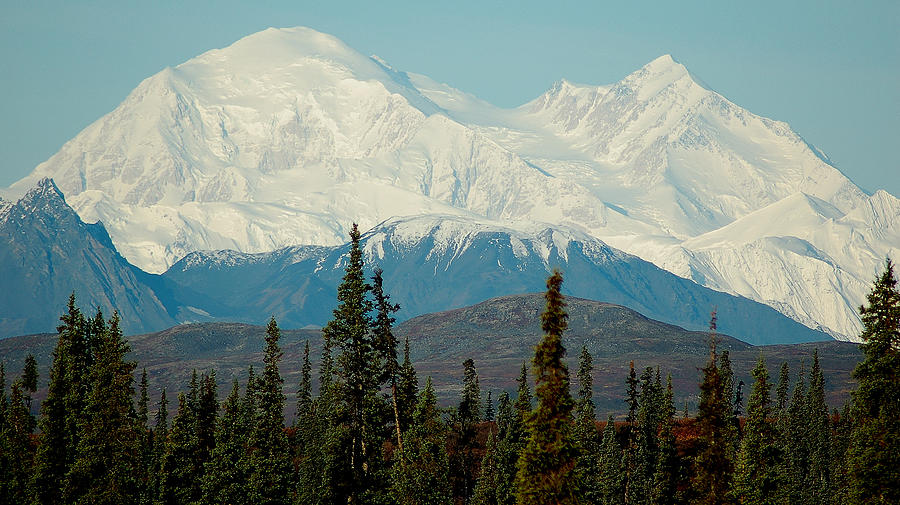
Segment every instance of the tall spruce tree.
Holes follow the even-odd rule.
[[[391,476],[391,496],[397,505],[449,505],[452,501],[448,470],[448,458],[446,450],[447,428],[441,420],[431,379],[428,377],[414,413],[413,426],[406,432],[404,449],[395,455],[398,462],[394,464]]]
[[[283,354],[278,344],[280,337],[280,331],[273,316],[268,324],[265,337],[266,345],[264,352],[264,368],[257,385],[259,405],[257,421],[251,436],[252,444],[250,463],[249,496],[252,503],[270,505],[286,505],[290,502],[292,465],[288,443],[284,428],[284,405],[283,380],[279,372],[278,364]]]
[[[34,467],[30,484],[33,503],[41,505],[53,505],[63,503],[63,484],[75,457],[75,448],[77,444],[77,419],[82,410],[82,399],[86,385],[86,366],[88,350],[86,343],[87,321],[76,304],[74,292],[69,298],[66,313],[60,317],[61,323],[57,328],[58,337],[49,374],[48,394],[41,405],[41,414],[38,423],[40,433]]]
[[[600,469],[601,473],[600,477],[601,499],[600,503],[604,505],[620,505],[624,500],[624,493],[625,475],[623,464],[622,449],[618,441],[613,417],[610,415],[608,419],[602,436],[601,449]]]
[[[161,495],[162,464],[165,451],[168,444],[168,403],[166,390],[164,387],[161,392],[157,408],[152,436],[153,442],[152,460],[150,466],[148,495],[151,503],[158,503],[162,502]]]
[[[653,367],[647,367],[641,375],[639,403],[636,424],[632,429],[634,433],[633,459],[633,468],[629,474],[626,489],[627,502],[636,504],[647,503],[649,499],[658,457],[658,429],[661,415],[660,406],[662,393],[660,384],[654,380]]]
[[[201,498],[201,481],[197,480],[197,476],[202,475],[201,462],[199,456],[199,442],[197,438],[195,410],[190,407],[188,397],[183,393],[179,393],[178,398],[179,405],[168,434],[168,438],[161,462],[159,492],[159,504],[164,505],[178,505],[194,503]]]
[[[413,416],[418,400],[418,381],[415,369],[410,358],[410,352],[409,337],[406,336],[404,346],[404,358],[399,372],[398,383],[397,405],[400,424],[403,432],[411,425]]]
[[[118,314],[114,314],[103,336],[94,333],[94,344],[95,350],[89,375],[90,388],[79,425],[78,444],[76,448],[76,458],[67,476],[64,496],[67,503],[112,504],[138,503],[140,487],[137,478],[140,474],[140,433],[133,409],[133,373],[137,363],[124,359],[130,348],[122,333]]]
[[[351,230],[349,260],[337,294],[338,306],[333,312],[333,317],[323,329],[323,335],[328,345],[340,351],[336,360],[336,371],[340,380],[333,384],[344,414],[332,417],[337,424],[330,427],[332,437],[346,438],[350,445],[350,455],[334,462],[349,465],[346,472],[335,473],[348,476],[351,481],[344,483],[350,504],[361,503],[364,494],[368,493],[377,483],[374,479],[374,466],[379,463],[383,438],[382,399],[378,394],[381,383],[382,371],[379,366],[379,353],[370,313],[374,305],[367,295],[372,287],[365,282],[363,270],[363,255],[360,246],[360,234],[355,223]]]
[[[829,415],[829,410],[825,400],[824,375],[821,369],[818,356],[817,348],[814,353],[810,377],[809,391],[807,396],[806,413],[807,425],[805,434],[809,464],[803,487],[804,502],[810,505],[826,503],[832,495],[831,476],[831,438],[832,428]]]
[[[518,462],[517,483],[517,503],[522,505],[551,503],[556,504],[578,503],[580,493],[575,467],[578,451],[572,428],[574,403],[570,394],[568,371],[565,361],[565,348],[562,343],[562,335],[566,328],[568,315],[565,310],[565,302],[560,290],[563,279],[560,271],[554,271],[547,281],[546,308],[541,317],[543,336],[536,348],[533,362],[536,379],[536,395],[539,403],[527,418],[528,440]]]
[[[27,503],[29,475],[32,468],[34,453],[31,438],[34,424],[28,406],[25,382],[20,378],[13,382],[9,401],[5,408],[4,422],[0,424],[0,462],[3,466],[0,470],[0,502],[7,504],[16,504]]]
[[[462,496],[464,501],[468,502],[474,492],[475,480],[475,467],[477,463],[476,446],[477,425],[482,421],[482,404],[477,370],[472,359],[466,359],[463,364],[463,384],[461,397],[453,427],[451,468],[450,477],[455,496]]]
[[[579,368],[577,376],[579,384],[575,432],[580,451],[577,461],[577,472],[581,482],[580,486],[583,496],[583,503],[598,504],[601,500],[600,477],[600,452],[599,435],[597,431],[595,407],[592,399],[593,393],[593,373],[592,357],[584,345],[579,358]]]
[[[400,416],[400,407],[398,403],[398,385],[400,378],[400,365],[397,358],[397,341],[392,329],[395,318],[391,315],[400,310],[400,306],[390,302],[390,296],[383,291],[383,271],[376,267],[373,278],[372,291],[376,313],[373,329],[376,349],[379,355],[380,362],[383,366],[383,376],[380,382],[389,384],[391,392],[391,406],[393,413],[395,439],[398,447],[402,449],[402,432],[404,428],[401,423]]]
[[[875,281],[871,292],[867,296],[867,305],[860,308],[864,328],[861,334],[864,357],[853,372],[857,387],[853,394],[854,424],[847,456],[850,485],[849,496],[851,504],[877,504],[900,503],[900,412],[900,294],[892,263],[888,258],[883,272]]]
[[[222,415],[218,418],[215,433],[215,442],[210,458],[206,463],[201,486],[202,498],[201,503],[205,505],[251,505],[248,491],[250,470],[248,456],[247,440],[250,436],[242,422],[241,402],[238,381],[234,379],[231,390],[222,407]]]
[[[716,313],[712,312],[709,343],[710,352],[707,364],[702,371],[703,375],[700,387],[700,399],[696,424],[698,432],[698,451],[694,461],[695,473],[692,482],[692,487],[695,497],[694,503],[702,505],[716,505],[733,503],[731,484],[733,468],[733,462],[730,458],[730,438],[729,434],[731,413],[730,403],[725,396],[724,383],[717,365],[717,357]]]
[[[746,424],[740,450],[738,454],[735,473],[735,494],[739,503],[750,505],[775,505],[777,501],[778,472],[780,456],[774,428],[771,423],[773,412],[770,397],[771,386],[764,358],[761,354],[752,373],[754,379],[749,400]]]
[[[806,404],[806,393],[804,371],[802,364],[784,417],[779,420],[779,432],[782,457],[781,466],[779,473],[780,482],[778,488],[779,498],[782,503],[799,504],[804,502],[805,484],[805,478],[809,468],[807,433]]]
[[[650,495],[650,505],[672,505],[676,503],[680,470],[674,428],[675,407],[671,376],[669,374],[665,391],[661,397],[659,440],[657,458]]]
[[[474,505],[498,505],[497,492],[497,482],[498,478],[497,457],[498,454],[496,437],[493,430],[489,430],[485,448],[485,452],[481,462],[481,471],[476,483],[475,489],[471,503]]]
[[[303,362],[301,369],[301,378],[297,396],[297,416],[296,420],[297,454],[297,503],[313,504],[317,502],[321,480],[322,457],[321,452],[323,425],[318,415],[317,405],[312,396],[312,384],[309,340],[305,345]]]

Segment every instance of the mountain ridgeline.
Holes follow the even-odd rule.
[[[527,235],[545,229],[574,230],[709,288],[761,302],[803,324],[841,339],[855,339],[862,324],[856,311],[884,257],[900,257],[900,200],[884,191],[866,194],[786,123],[754,115],[708,87],[668,54],[658,57],[617,82],[599,86],[560,81],[532,101],[512,109],[499,108],[428,77],[395,69],[377,57],[367,57],[334,37],[308,28],[268,29],[163,70],[141,82],[117,108],[91,124],[5,193],[18,198],[45,176],[53,179],[85,222],[103,222],[120,254],[145,271],[160,275],[191,252],[226,250],[263,254],[301,244],[334,247],[344,243],[352,222],[367,231],[390,219],[451,216],[476,228],[487,221],[497,228]],[[531,278],[521,281],[529,292],[541,289]]]
[[[0,230],[7,238],[0,252],[11,259],[4,263],[5,279],[20,290],[4,292],[9,301],[0,305],[3,336],[50,331],[55,327],[58,314],[52,311],[74,291],[109,315],[115,310],[134,319],[122,321],[128,334],[156,331],[181,323],[219,320],[260,324],[273,315],[287,327],[321,326],[328,321],[335,303],[333,297],[346,262],[346,247],[300,246],[257,255],[227,251],[190,254],[161,275],[145,273],[122,258],[104,232],[103,224],[83,224],[50,180],[44,180],[19,203],[7,207],[0,221]],[[538,291],[549,270],[558,266],[570,276],[565,294],[627,306],[649,317],[691,329],[704,329],[709,312],[716,307],[720,315],[722,331],[755,345],[829,340],[829,335],[807,328],[765,305],[703,287],[571,229],[552,228],[537,229],[529,233],[447,216],[425,216],[387,221],[365,233],[361,242],[368,263],[385,271],[385,284],[402,310],[396,315],[402,320],[422,314],[457,308],[499,296]],[[33,224],[26,226],[19,223],[24,218]]]

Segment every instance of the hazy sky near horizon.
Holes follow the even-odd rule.
[[[533,99],[561,78],[580,83],[605,84],[615,82],[662,54],[670,54],[706,84],[751,112],[789,123],[794,130],[828,155],[834,164],[867,192],[883,188],[900,198],[900,162],[895,152],[900,134],[900,2],[889,0],[854,2],[823,0],[735,2],[681,1],[677,2],[533,1],[380,2],[226,1],[156,2],[66,1],[14,2],[7,0],[0,12],[0,57],[3,64],[0,82],[0,186],[8,186],[31,171],[85,127],[116,107],[140,81],[166,68],[265,28],[304,25],[336,36],[363,54],[376,54],[399,70],[424,74],[500,106],[512,107]]]

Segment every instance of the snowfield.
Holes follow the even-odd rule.
[[[886,192],[864,193],[785,123],[757,116],[712,91],[666,54],[616,83],[603,86],[580,85],[561,80],[537,99],[513,109],[502,109],[424,76],[397,71],[378,58],[363,56],[334,37],[307,28],[267,29],[147,78],[114,110],[92,124],[5,193],[10,199],[22,194],[43,177],[51,177],[86,222],[103,221],[121,255],[148,272],[162,272],[192,251],[231,249],[251,254],[296,245],[335,245],[345,242],[352,221],[366,230],[390,218],[433,215],[467,225],[446,227],[448,231],[490,227],[514,231],[518,241],[549,225],[593,237],[697,283],[768,304],[797,321],[841,339],[854,339],[861,325],[856,311],[886,256],[900,258],[900,200]],[[450,232],[435,235],[437,251],[460,237]]]

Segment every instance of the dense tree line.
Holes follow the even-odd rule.
[[[568,319],[559,271],[548,278],[541,337],[530,366],[523,362],[515,393],[482,394],[475,361],[463,362],[460,401],[456,407],[439,408],[431,378],[421,384],[409,357],[409,342],[400,343],[391,330],[398,307],[384,290],[381,270],[366,278],[358,231],[354,225],[337,307],[324,331],[318,384],[312,384],[313,359],[307,343],[297,388],[297,415],[289,426],[284,419],[285,385],[280,373],[279,327],[273,317],[267,326],[262,370],[249,369],[246,383],[232,382],[229,395],[220,402],[215,371],[194,372],[170,422],[166,390],[151,407],[146,370],[135,387],[136,363],[127,360],[128,348],[118,316],[83,315],[72,296],[59,324],[47,395],[35,419],[31,396],[37,389],[37,365],[29,355],[22,372],[7,388],[4,364],[0,363],[0,504],[466,504],[489,505],[536,504],[900,504],[900,292],[889,260],[862,309],[864,358],[853,373],[858,382],[851,404],[830,413],[824,397],[824,375],[816,353],[808,370],[793,371],[783,364],[776,384],[770,379],[764,357],[759,356],[745,411],[742,382],[735,384],[728,353],[717,349],[715,312],[710,323],[709,358],[701,372],[698,410],[694,418],[676,418],[671,378],[657,368],[635,369],[633,362],[624,383],[625,421],[597,420],[592,395],[592,355],[583,347],[572,385],[563,342]]]

